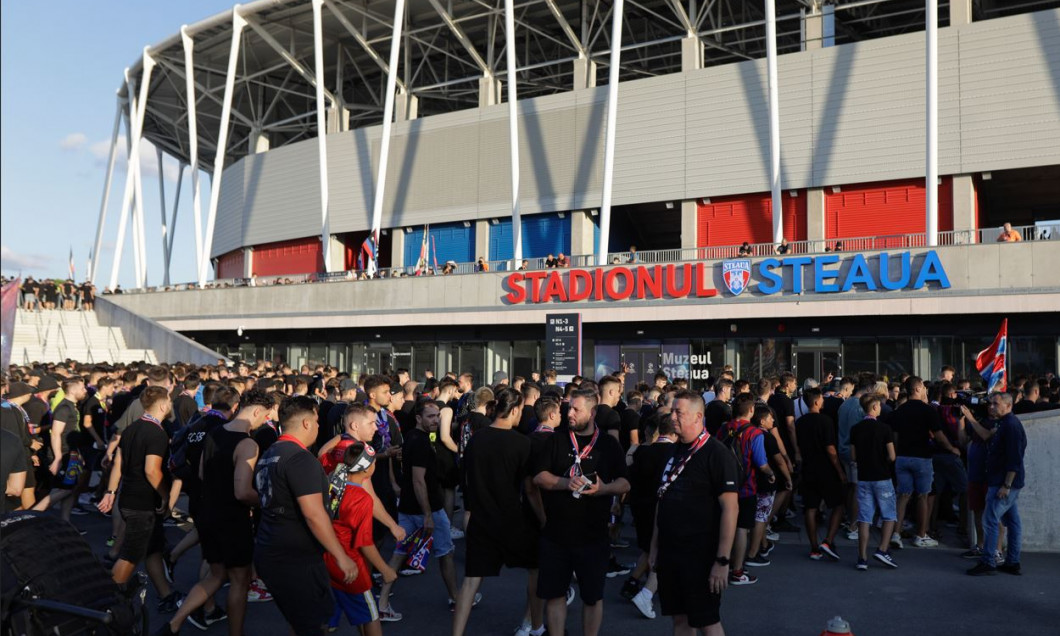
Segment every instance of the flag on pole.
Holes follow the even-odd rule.
[[[378,269],[377,258],[377,251],[375,238],[375,234],[373,231],[365,240],[362,244],[358,260],[358,269],[364,272],[370,277],[374,277]]]
[[[999,331],[991,346],[978,354],[976,361],[976,367],[986,384],[988,392],[1007,391],[1006,371],[1007,355],[1007,317],[1002,323]]]
[[[414,273],[417,276],[424,275],[429,266],[429,244],[428,240],[429,234],[429,225],[424,226],[423,238],[421,243],[421,247]]]
[[[434,236],[431,236],[432,258],[433,256],[434,273],[436,274],[440,272],[438,265],[436,246],[436,241]]]
[[[74,280],[75,278],[75,268],[73,251],[71,245],[69,253],[69,279]]]

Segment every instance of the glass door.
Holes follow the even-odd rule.
[[[807,378],[812,378],[823,384],[828,379],[841,377],[843,370],[843,360],[839,341],[815,341],[813,342],[796,342],[792,347],[793,373],[795,374],[800,390]]]
[[[660,369],[661,365],[660,347],[656,346],[649,347],[639,346],[623,346],[621,351],[623,364],[626,371],[624,391],[633,390],[637,384],[643,382],[651,385],[654,376]]]

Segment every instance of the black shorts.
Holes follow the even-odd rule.
[[[799,489],[803,500],[804,509],[809,510],[817,509],[823,501],[828,508],[834,508],[842,504],[845,498],[841,482],[836,479],[814,479],[805,475]]]
[[[249,515],[236,519],[212,520],[208,513],[202,522],[197,522],[203,560],[210,564],[220,564],[227,568],[248,567],[253,563],[254,532]]]
[[[662,614],[668,616],[686,615],[690,626],[696,628],[703,628],[720,622],[720,609],[721,595],[710,592],[709,585],[709,575],[713,564],[712,557],[714,553],[690,554],[674,549],[675,554],[667,554],[665,550],[659,552],[657,560],[657,591],[660,601]]]
[[[473,522],[467,529],[466,540],[465,577],[494,577],[499,575],[502,567],[533,569],[538,567],[538,543],[537,533],[531,533],[519,527],[515,531],[505,530],[504,536],[498,537],[495,533],[487,532]]]
[[[125,532],[118,558],[134,564],[139,564],[149,555],[163,553],[165,548],[165,539],[162,516],[153,511],[145,511],[120,509],[121,516],[125,523]]]
[[[738,501],[739,509],[737,523],[737,528],[742,529],[753,529],[755,522],[755,514],[757,506],[757,497],[753,495],[748,497],[739,497]]]
[[[331,591],[328,571],[320,554],[293,560],[290,556],[277,558],[275,554],[263,554],[259,552],[254,561],[257,573],[273,597],[284,618],[297,636],[321,636],[334,612],[334,597]]]
[[[652,537],[654,532],[655,516],[655,506],[652,504],[638,504],[630,504],[636,535],[637,545],[641,551],[646,553],[650,552]]]
[[[594,605],[602,599],[610,555],[610,547],[607,541],[576,546],[564,545],[542,536],[539,545],[539,573],[537,593],[538,597],[546,600],[565,597],[572,575],[576,575],[582,600],[585,605]]]

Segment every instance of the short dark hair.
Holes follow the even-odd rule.
[[[79,376],[71,376],[64,379],[61,383],[61,387],[64,393],[65,393],[71,388],[75,385],[80,384],[84,384],[83,378]]]
[[[594,389],[575,389],[570,396],[570,400],[572,403],[574,399],[579,398],[583,399],[591,404],[590,408],[595,408],[599,403],[599,395]]]
[[[523,385],[522,385],[520,390],[524,401],[530,398],[531,394],[536,391],[540,394],[540,387],[533,383],[524,381]]]
[[[425,396],[423,396],[416,400],[413,409],[413,413],[414,417],[421,417],[426,409],[432,406],[439,409],[438,402]]]
[[[194,374],[189,375],[183,380],[182,385],[185,390],[193,390],[197,389],[200,383],[200,378]]]
[[[554,396],[550,395],[543,397],[536,402],[534,406],[534,409],[536,417],[539,422],[546,420],[553,411],[559,412],[560,407],[560,403]]]
[[[695,392],[686,390],[679,390],[673,396],[673,402],[680,400],[685,400],[690,402],[696,410],[702,413],[705,412],[705,404],[701,395]]]
[[[903,382],[902,389],[905,391],[907,395],[912,396],[916,387],[924,384],[922,378],[915,376],[910,376]]]
[[[170,399],[168,392],[164,387],[152,386],[148,386],[140,395],[139,400],[145,411],[149,410],[162,401]]]
[[[354,417],[369,417],[375,420],[376,416],[375,411],[365,404],[357,403],[349,403],[343,412],[342,418],[343,424]]]
[[[274,405],[273,399],[263,390],[257,388],[253,388],[244,392],[239,401],[239,409],[255,406],[260,406],[266,409],[271,409]]]
[[[281,427],[286,429],[294,424],[295,422],[309,414],[316,416],[318,408],[316,401],[307,396],[290,396],[282,402],[279,415]]]
[[[522,407],[523,401],[523,397],[521,393],[510,387],[504,387],[495,392],[494,399],[490,401],[487,407],[487,416],[495,419],[499,417],[506,417],[513,409]]]
[[[170,378],[170,372],[163,367],[159,366],[155,366],[148,369],[147,376],[149,383],[156,384],[168,381]]]
[[[229,410],[234,408],[239,402],[241,398],[238,392],[232,388],[219,385],[215,385],[215,389],[211,392],[209,404],[211,408],[219,410]],[[206,394],[204,390],[204,398]]]
[[[811,387],[813,388],[806,389],[803,393],[803,399],[806,405],[809,406],[818,399],[823,397],[823,393],[819,387]]]
[[[872,393],[868,393],[859,398],[859,403],[863,411],[867,414],[871,409],[872,405],[882,403],[878,395]]]
[[[767,416],[773,416],[774,422],[776,421],[775,413],[772,408],[764,404],[756,403],[753,414],[750,419],[751,423],[756,426],[760,426],[762,420]]]
[[[621,386],[622,382],[619,378],[613,375],[608,375],[602,377],[597,384],[601,394],[607,386],[614,384]]]
[[[757,401],[757,397],[747,393],[741,393],[735,397],[732,409],[733,416],[738,418],[743,417],[750,419],[754,411],[754,406]]]
[[[387,385],[388,389],[391,385],[391,380],[386,376],[378,374],[373,374],[364,379],[364,393],[369,394],[381,386]]]

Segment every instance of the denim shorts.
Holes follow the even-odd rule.
[[[857,497],[859,509],[858,516],[858,521],[862,523],[872,523],[875,511],[879,511],[882,521],[896,521],[896,500],[894,486],[890,480],[882,480],[878,481],[862,481],[857,483]]]
[[[933,473],[932,458],[924,458],[899,456],[896,461],[897,491],[899,495],[907,495],[915,492],[921,495],[927,495],[932,491]]]
[[[441,557],[453,552],[454,546],[451,536],[451,527],[449,519],[444,509],[432,512],[434,528],[431,534],[433,538],[433,545],[431,551],[431,557]],[[398,523],[405,531],[408,536],[423,527],[424,515],[409,515],[399,512]],[[400,544],[395,549],[395,554],[403,554],[404,550]]]

